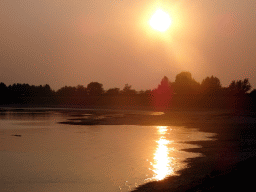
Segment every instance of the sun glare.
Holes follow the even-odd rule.
[[[171,23],[172,22],[170,17],[169,14],[160,9],[158,9],[153,15],[150,20],[149,23],[152,28],[161,32],[164,32],[165,31],[170,27]]]
[[[169,156],[169,149],[168,144],[172,141],[167,140],[164,135],[168,134],[167,131],[168,131],[168,127],[166,126],[157,126],[158,132],[161,136],[159,140],[157,141],[158,145],[158,146],[154,155],[154,162],[152,163],[154,175],[153,179],[157,180],[161,180],[168,176],[169,175],[174,174],[173,167],[172,167],[173,165],[170,157]]]

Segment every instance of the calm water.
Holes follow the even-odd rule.
[[[70,114],[52,111],[26,112],[22,111],[10,112],[0,113],[0,171],[0,183],[2,191],[90,191],[94,192],[119,191],[130,191],[140,185],[153,180],[160,180],[170,175],[176,174],[177,171],[186,167],[186,165],[183,161],[187,158],[191,158],[201,156],[201,154],[184,152],[180,149],[199,147],[199,146],[186,144],[185,141],[208,140],[214,134],[198,132],[196,129],[186,129],[182,127],[162,126],[113,125],[75,125],[59,124],[58,122],[66,120],[70,118]]]

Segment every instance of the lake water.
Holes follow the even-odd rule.
[[[177,171],[186,167],[185,158],[192,158],[201,156],[201,154],[185,152],[181,149],[201,147],[195,145],[185,144],[186,141],[208,140],[215,134],[198,132],[196,129],[187,129],[183,127],[167,126],[111,125],[77,125],[59,124],[58,122],[65,121],[70,118],[71,113],[67,113],[52,111],[44,111],[30,112],[29,111],[13,111],[1,112],[0,117],[0,183],[2,191],[49,191],[63,191],[72,192],[87,191],[91,192],[122,191],[130,191],[134,189],[138,186],[151,181],[160,180],[170,175],[174,175]]]

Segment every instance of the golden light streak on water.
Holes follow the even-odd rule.
[[[157,127],[159,134],[163,134],[162,135],[166,134],[167,130],[167,127],[169,126],[157,126]]]
[[[157,180],[161,180],[170,175],[174,173],[173,168],[172,162],[170,157],[169,156],[169,151],[168,144],[172,141],[167,140],[165,136],[167,133],[168,127],[166,126],[158,126],[158,132],[161,136],[159,140],[155,142],[159,143],[155,153],[154,154],[154,163],[152,163],[153,169],[152,171],[155,173],[153,178],[151,179]]]
[[[158,147],[155,154],[154,159],[155,163],[153,165],[153,171],[156,175],[153,177],[157,180],[161,180],[165,178],[167,176],[173,173],[173,169],[171,166],[171,162],[169,156],[168,156],[169,154],[167,145],[169,142],[168,140],[161,138],[158,142]]]

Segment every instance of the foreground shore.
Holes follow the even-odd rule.
[[[165,114],[156,112],[146,111],[129,111],[89,110],[73,110],[75,109],[65,110],[59,109],[59,112],[68,114],[72,117],[66,121],[59,123],[77,125],[92,125],[96,124],[113,125],[146,125],[169,126],[182,126],[188,128],[196,128],[202,131],[207,132],[216,133],[215,140],[194,142],[193,143],[202,146],[202,148],[196,148],[185,150],[192,152],[202,153],[203,157],[191,159],[187,160],[189,167],[179,172],[179,176],[172,176],[161,181],[148,183],[137,188],[135,191],[228,191],[236,189],[249,189],[253,186],[252,173],[256,170],[254,163],[256,159],[256,132],[255,128],[256,122],[256,114],[252,112],[230,111],[205,111],[207,110],[195,111],[191,110],[183,111],[178,110],[165,112]],[[13,109],[21,111],[24,110],[34,112],[39,109]],[[19,131],[14,131],[13,135],[19,137]],[[82,115],[85,113],[90,114],[89,118]],[[46,109],[49,110],[58,110],[56,109]]]
[[[201,153],[204,157],[190,159],[187,161],[188,167],[178,173],[178,176],[172,176],[160,181],[148,183],[139,187],[135,191],[155,192],[162,191],[160,192],[170,191],[174,192],[179,191],[228,191],[237,189],[250,190],[254,185],[252,175],[256,170],[255,162],[256,158],[256,113],[247,111],[221,110],[212,111],[204,110],[197,111],[191,110],[182,111],[178,110],[169,111],[164,114],[160,113],[145,113],[137,111],[131,111],[123,116],[116,116],[109,118],[98,119],[92,123],[118,125],[125,124],[146,125],[169,126],[183,126],[187,128],[195,128],[201,131],[206,132],[216,133],[215,139],[211,141],[207,141],[189,142],[203,147],[185,150],[189,152]],[[86,124],[91,123],[78,117],[62,123]],[[104,115],[103,111],[99,116]],[[72,120],[80,120],[78,122]]]
[[[179,172],[180,176],[172,176],[161,181],[149,183],[139,187],[136,191],[192,191],[224,191],[243,190],[247,191],[251,190],[254,185],[252,174],[256,171],[255,159],[256,161],[256,117],[255,113],[250,112],[228,111],[219,112],[217,111],[198,113],[186,111],[181,114],[170,112],[166,114],[166,118],[170,120],[169,125],[175,124],[184,126],[188,128],[197,128],[201,131],[217,133],[215,141],[197,142],[192,143],[202,145],[202,148],[185,150],[187,151],[203,153],[203,157],[188,160],[189,167],[186,169]]]

